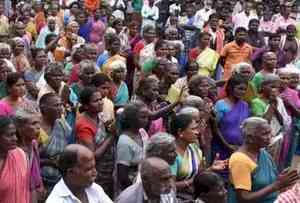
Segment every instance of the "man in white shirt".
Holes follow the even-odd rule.
[[[200,28],[203,28],[204,24],[208,21],[210,15],[216,12],[214,11],[216,10],[212,9],[212,1],[210,0],[206,0],[205,3],[205,4],[204,8],[196,12],[195,19],[196,17],[196,22],[198,23]]]
[[[253,3],[249,1],[247,2],[245,2],[244,9],[245,10],[237,14],[232,17],[232,21],[234,25],[234,30],[239,27],[244,27],[242,28],[248,29],[248,25],[250,20],[254,18],[257,19],[259,19],[258,18],[255,12],[252,11],[253,7]]]
[[[73,144],[67,146],[64,151],[61,155],[59,161],[59,166],[62,172],[62,179],[57,183],[47,199],[45,203],[112,203],[112,200],[106,195],[101,186],[95,183],[94,182],[97,176],[97,172],[95,166],[95,162],[94,153],[86,147],[82,145],[77,144]]]

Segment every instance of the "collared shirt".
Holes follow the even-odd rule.
[[[277,17],[274,21],[273,32],[276,32],[279,28],[284,29],[286,29],[288,25],[292,24],[295,25],[296,23],[297,22],[293,19],[289,17],[288,19],[287,17],[287,19],[280,15],[281,16]]]
[[[55,186],[46,201],[46,203],[81,203],[81,202],[69,189],[65,183],[63,179],[61,179]],[[86,188],[85,190],[89,203],[113,203],[111,199],[107,196],[102,187],[95,183],[94,182],[91,186]]]
[[[221,53],[221,56],[225,58],[224,73],[223,79],[229,79],[232,73],[232,66],[241,62],[249,62],[253,51],[252,46],[246,43],[245,43],[241,46],[239,46],[234,40],[233,42],[226,44],[223,49]]]

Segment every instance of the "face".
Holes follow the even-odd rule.
[[[274,49],[278,49],[280,44],[280,37],[273,37],[275,38],[271,38],[269,42],[269,46]]]
[[[115,26],[115,28],[118,34],[119,33],[122,31],[123,27],[123,22],[118,22]]]
[[[281,89],[283,89],[283,90],[287,87],[288,87],[290,82],[290,78],[291,78],[289,73],[280,73],[278,74],[279,76],[281,81],[280,84]]]
[[[275,54],[273,53],[267,53],[263,58],[263,63],[265,67],[271,68],[275,68],[277,64],[277,58]]]
[[[20,97],[24,96],[26,91],[25,83],[23,79],[21,77],[13,86],[8,89],[9,94],[13,96]]]
[[[248,81],[251,80],[253,75],[254,75],[254,71],[249,67],[244,67],[246,68],[242,68],[240,72],[240,74],[244,79]]]
[[[241,99],[245,94],[247,90],[247,84],[242,84],[244,83],[236,85],[233,89],[233,96],[237,99]]]
[[[38,52],[35,59],[35,65],[39,67],[43,67],[47,65],[47,56],[44,50],[42,50]]]
[[[245,4],[245,12],[250,12],[252,8],[253,4],[252,6],[252,3],[248,2]]]
[[[160,153],[164,156],[162,157],[160,157],[164,160],[170,165],[172,165],[173,164],[175,160],[177,155],[176,150],[176,145],[174,141],[173,143],[164,145],[161,146],[161,149],[163,153]]]
[[[73,172],[71,177],[76,183],[79,187],[89,187],[95,180],[97,176],[97,171],[96,171],[94,154],[92,152],[84,153],[80,153],[80,150],[79,153],[79,158],[77,166],[74,167]]]
[[[126,72],[125,68],[119,68],[114,70],[113,69],[112,76],[113,80],[116,81],[124,81],[126,77]]]
[[[120,40],[116,40],[114,41],[113,41],[110,47],[110,51],[113,53],[118,53],[120,50],[121,45]]]
[[[17,39],[16,44],[14,51],[16,54],[19,54],[23,52],[25,47],[23,43],[24,42],[22,42],[18,40]]]
[[[218,19],[216,18],[212,18],[210,21],[210,27],[215,30],[216,28],[217,30],[218,23]]]
[[[74,3],[70,9],[70,10],[75,16],[79,11],[79,9],[78,5],[75,4]]]
[[[27,120],[22,127],[21,126],[20,132],[24,132],[20,135],[27,136],[28,141],[29,140],[33,140],[38,138],[40,131],[40,118],[37,116],[33,116]]]
[[[159,87],[158,82],[152,82],[152,83],[148,89],[146,91],[145,89],[144,96],[144,97],[150,101],[154,101],[158,98],[159,94]]]
[[[289,15],[292,11],[292,6],[285,6],[285,9],[284,10],[286,15]]]
[[[77,23],[73,23],[70,28],[70,32],[76,34],[78,34],[79,29],[79,25]]]
[[[254,137],[253,141],[254,139],[255,144],[261,147],[261,148],[266,147],[270,144],[271,139],[272,135],[272,131],[270,126],[267,124],[260,124],[262,125],[257,128],[257,133],[255,133]]]
[[[300,79],[298,74],[294,73],[293,72],[290,76],[289,87],[293,89],[296,89],[299,84],[299,79]]]
[[[187,72],[187,77],[188,79],[197,74],[198,70],[198,65],[195,63],[193,63],[189,65]]]
[[[187,17],[188,16],[193,16],[194,14],[194,9],[191,7],[190,7],[186,8]]]
[[[92,77],[95,75],[95,71],[96,72],[94,67],[92,66],[91,66],[84,68],[84,69],[81,75],[80,74],[80,79],[82,80],[85,85],[87,85],[91,84]]]
[[[134,36],[138,34],[139,32],[138,26],[134,24],[135,25],[131,25],[129,28],[129,32],[130,36]]]
[[[55,120],[59,118],[61,118],[61,116],[63,112],[63,104],[61,98],[57,96],[55,96],[50,99],[49,103],[45,109],[46,115],[53,120]]]
[[[147,43],[150,43],[154,41],[156,37],[156,33],[155,30],[150,29],[150,30],[147,31],[149,32],[144,33],[144,38]]]
[[[9,49],[3,48],[5,49],[0,49],[0,59],[10,59],[11,55],[11,53]]]
[[[61,83],[63,80],[64,75],[63,72],[59,71],[52,71],[52,72],[48,74],[47,81],[47,82],[54,90],[58,90],[60,88],[61,84]]]
[[[250,22],[252,23],[249,24],[249,30],[254,31],[256,31],[254,32],[258,31],[259,25],[259,21],[254,20]]]
[[[163,43],[156,51],[157,58],[158,57],[166,57],[168,54],[169,48],[168,50],[168,45],[165,43]]]
[[[102,112],[103,108],[103,98],[100,91],[98,91],[94,93],[91,97],[88,107],[88,111],[95,113],[99,113]]]
[[[197,90],[199,95],[197,96],[206,97],[207,97],[209,92],[208,93],[209,87],[210,87],[207,79],[203,79],[200,83],[198,87],[197,86],[198,90]]]
[[[49,30],[52,32],[55,30],[55,26],[56,24],[54,20],[49,20],[48,25]]]
[[[97,55],[97,49],[95,47],[91,47],[86,50],[87,58],[88,59],[94,61],[96,61],[98,53]]]
[[[4,62],[0,64],[0,81],[6,81],[8,73],[9,73],[9,68],[8,68],[6,63]]]
[[[148,126],[149,122],[149,117],[150,113],[148,109],[149,108],[144,107],[142,108],[141,108],[137,115],[138,117],[138,124],[139,128],[146,128]]]
[[[245,42],[247,38],[247,33],[242,31],[237,33],[236,32],[235,39],[236,41],[241,42]]]
[[[210,40],[210,36],[208,35],[204,35],[200,40],[200,44],[201,44],[206,47],[209,45]]]
[[[280,81],[275,81],[271,82],[267,84],[262,85],[262,94],[267,98],[274,101],[275,99],[276,101],[276,99],[279,94]]]
[[[185,130],[181,131],[180,136],[179,134],[180,139],[181,139],[188,143],[193,143],[197,141],[199,132],[199,127],[194,119],[193,121],[192,119],[192,123],[190,123],[188,127]]]
[[[111,86],[112,85],[108,82],[105,82],[105,83],[98,87],[97,88],[98,91],[100,91],[103,97],[108,97],[110,92]]]
[[[17,36],[22,37],[25,33],[25,25],[22,23],[18,22],[15,26],[15,29]]]
[[[167,75],[167,80],[170,81],[171,84],[175,83],[176,81],[179,77],[179,71],[177,67],[178,66],[173,65],[175,66],[173,66],[168,70]]]
[[[15,125],[11,124],[10,124],[1,132],[0,139],[0,148],[2,152],[7,152],[7,151],[15,149],[17,146],[17,142],[16,129]]]
[[[272,17],[272,12],[269,10],[265,10],[263,13],[263,17],[265,21],[270,21]]]

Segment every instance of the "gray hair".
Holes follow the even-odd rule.
[[[183,106],[189,106],[197,108],[200,106],[204,106],[205,105],[204,101],[201,97],[193,95],[189,95],[183,102]]]
[[[273,82],[280,81],[280,77],[278,75],[274,74],[269,73],[271,74],[266,74],[263,78],[261,85],[262,86]]]
[[[46,67],[45,72],[45,78],[50,74],[55,72],[58,71],[63,73],[64,66],[63,65],[61,62],[53,62],[51,63]]]
[[[154,135],[148,140],[145,151],[146,151],[146,157],[160,157],[161,155],[160,153],[165,151],[162,149],[162,145],[168,145],[168,146],[175,142],[175,138],[170,134],[162,132],[159,132]]]
[[[94,67],[95,71],[97,69],[95,68],[96,66],[95,62],[94,62],[91,60],[84,59],[86,60],[82,60],[79,64],[80,68],[79,71],[79,75],[81,75],[84,71],[86,68]]]
[[[9,44],[1,42],[0,45],[0,50],[4,49],[8,49],[9,51],[10,52],[11,52],[11,48]]]
[[[242,63],[235,64],[233,67],[233,72],[239,74],[240,74],[243,69],[248,68],[250,68],[254,73],[254,70],[251,64],[244,62],[240,62]]]
[[[178,115],[183,115],[181,114],[189,115],[193,115],[195,113],[199,114],[200,113],[198,109],[194,107],[188,106],[186,107],[184,107],[179,110],[177,114]]]
[[[264,125],[269,125],[267,120],[263,118],[259,117],[251,117],[246,119],[245,119],[242,124],[241,127],[242,134],[246,142],[250,139],[248,138],[256,134],[257,132],[258,127]]]
[[[17,127],[20,127],[24,125],[29,120],[34,117],[40,116],[41,115],[37,112],[29,109],[23,109],[19,108],[16,112],[15,119],[15,123]]]

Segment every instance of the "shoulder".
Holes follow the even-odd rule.
[[[88,189],[87,187],[87,192],[92,196],[100,202],[98,203],[112,203],[112,201],[107,195],[104,191],[102,187],[99,185],[95,183],[93,183]]]
[[[141,186],[142,188],[141,184],[135,183],[137,184],[134,184],[130,186],[122,192],[119,196],[115,201],[117,203],[122,203],[137,202],[136,199],[137,195],[142,195],[138,193],[143,191],[139,191],[139,189],[142,189]]]
[[[251,158],[244,153],[240,152],[236,152],[232,154],[229,160],[229,168],[233,168],[232,167],[237,164],[239,165],[241,164],[245,166],[245,167],[254,168],[256,167],[256,163],[252,160],[251,159]]]

